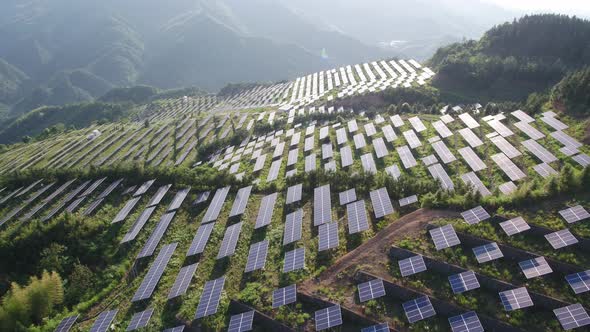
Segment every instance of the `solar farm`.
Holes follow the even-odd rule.
[[[0,186],[0,237],[14,248],[0,248],[9,263],[19,266],[19,248],[49,245],[49,237],[79,239],[74,250],[94,265],[102,291],[88,298],[76,299],[43,327],[49,331],[271,331],[485,331],[558,331],[590,327],[590,213],[589,190],[565,191],[565,170],[588,176],[590,148],[583,144],[572,120],[550,111],[532,116],[518,109],[486,115],[480,105],[445,107],[436,114],[359,110],[339,105],[340,99],[392,89],[426,86],[435,73],[413,60],[389,60],[353,65],[306,75],[289,82],[261,85],[230,96],[205,96],[163,100],[158,107],[146,107],[136,114],[136,121],[96,125],[32,143],[11,146],[0,156],[0,172],[12,180]],[[525,203],[533,190],[547,192],[547,199],[522,207],[508,204],[515,196]]]

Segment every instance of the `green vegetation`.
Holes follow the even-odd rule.
[[[590,47],[587,42],[590,38],[590,22],[578,18],[559,15],[535,15],[524,17],[516,21],[497,26],[487,32],[480,40],[454,44],[439,49],[429,62],[437,71],[434,84],[441,89],[441,93],[447,97],[457,100],[487,101],[492,100],[521,100],[526,98],[530,93],[547,89],[560,81],[567,72],[590,64]]]
[[[571,73],[568,75],[556,85],[552,92],[552,99],[554,103],[563,105],[568,112],[577,115],[588,116],[590,113],[590,67],[585,67],[584,69]]]

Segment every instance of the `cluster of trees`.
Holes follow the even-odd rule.
[[[559,83],[555,86],[552,92],[552,100],[556,103],[562,104],[568,112],[581,115],[590,115],[590,67],[586,67],[578,71],[573,72],[568,75]]]
[[[5,295],[0,308],[0,330],[5,331],[27,331],[31,324],[39,325],[44,318],[58,311],[63,303],[64,295],[62,280],[58,273],[44,271],[40,277],[32,277],[27,285],[22,287],[15,283],[13,283],[9,292]]]
[[[492,28],[480,40],[453,44],[438,50],[430,61],[430,65],[437,69],[438,74],[435,78],[435,85],[446,91],[450,91],[463,98],[476,97],[482,100],[498,99],[503,100],[522,100],[534,91],[542,91],[554,85],[570,70],[590,64],[590,21],[561,15],[532,15]]]

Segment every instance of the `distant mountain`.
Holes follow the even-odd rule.
[[[434,84],[450,96],[475,100],[522,100],[533,92],[549,89],[558,82],[569,72],[590,65],[590,21],[562,15],[533,15],[499,25],[489,30],[480,40],[454,44],[438,50],[429,63],[438,71]]]

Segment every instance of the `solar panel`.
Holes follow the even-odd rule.
[[[218,218],[220,211],[230,189],[230,186],[228,186],[223,188],[217,189],[213,198],[202,220],[202,223],[206,223],[214,221]]]
[[[253,170],[253,172],[257,172],[263,169],[266,159],[267,154],[263,154],[256,158],[256,161]]]
[[[163,332],[183,332],[185,327],[186,326],[183,325],[179,326],[172,328],[165,329]]]
[[[430,230],[429,232],[432,238],[436,248],[436,250],[440,250],[454,246],[460,244],[460,241],[452,225],[449,224],[444,226]]]
[[[54,331],[55,332],[68,332],[72,327],[75,323],[79,317],[79,315],[73,315],[75,316],[70,316],[63,319],[58,325]]]
[[[140,196],[147,192],[151,186],[152,186],[155,181],[155,179],[151,180],[150,180],[144,183],[137,189],[133,195],[134,197],[136,196]]]
[[[349,132],[354,132],[358,130],[358,126],[356,120],[354,119],[352,120],[350,120],[347,124]]]
[[[467,127],[471,129],[479,127],[479,125],[477,121],[468,113],[463,113],[459,115],[459,117]]]
[[[558,249],[578,243],[578,241],[567,228],[562,230],[558,231],[545,235],[545,237],[554,249]]]
[[[160,187],[150,200],[147,205],[148,207],[159,204],[172,185],[173,184],[167,184],[169,185],[164,185]]]
[[[287,166],[290,166],[296,164],[298,159],[298,155],[299,149],[297,148],[290,151],[289,152],[287,162]]]
[[[365,328],[361,329],[361,332],[389,332],[390,330],[388,324],[389,323],[380,323],[382,324],[378,324]]]
[[[538,140],[544,138],[545,136],[544,134],[532,126],[528,123],[524,122],[516,122],[518,123],[514,123],[514,126],[524,133],[529,137],[534,140]]]
[[[288,286],[274,290],[272,296],[272,308],[274,309],[284,305],[290,304],[296,302],[297,298],[296,289],[296,285],[295,284]]]
[[[374,279],[357,285],[358,289],[359,299],[361,303],[384,296],[386,294],[383,282],[381,279]]]
[[[302,184],[298,184],[288,188],[287,193],[286,204],[292,204],[292,203],[300,201],[302,196]]]
[[[304,142],[304,152],[306,152],[310,151],[314,149],[314,146],[315,140],[313,136],[309,137],[307,137]]]
[[[373,141],[373,146],[375,150],[376,154],[378,158],[382,158],[388,155],[389,153],[385,144],[382,137],[381,139],[381,137],[374,140]]]
[[[577,149],[583,146],[584,145],[580,142],[579,142],[570,136],[561,131],[555,131],[550,134],[550,136],[561,143],[565,146],[570,148]]]
[[[357,199],[356,194],[356,192],[354,188],[347,190],[339,193],[339,199],[340,205],[345,205],[354,201]]]
[[[235,251],[237,243],[241,231],[242,221],[238,223],[227,227],[222,243],[217,256],[217,259],[219,259],[233,255]]]
[[[323,251],[331,249],[337,247],[339,242],[338,227],[338,222],[329,222],[319,225],[318,229],[319,241],[318,251]]]
[[[284,230],[283,245],[285,245],[297,241],[301,239],[303,210],[299,209],[291,213],[286,216],[286,221]]]
[[[500,298],[503,306],[506,311],[511,311],[527,307],[533,306],[533,303],[530,297],[526,288],[522,287],[502,292],[499,293]]]
[[[271,221],[278,193],[273,193],[262,198],[258,214],[256,221],[255,228],[256,229],[269,225]]]
[[[421,255],[417,255],[398,261],[398,263],[402,277],[406,277],[420,272],[426,271],[426,266],[423,258]]]
[[[483,263],[491,261],[500,258],[504,257],[502,252],[496,242],[491,242],[493,243],[488,243],[484,245],[472,248],[473,251],[476,258],[479,263]]]
[[[585,219],[590,218],[590,212],[589,214],[587,210],[585,210],[583,206],[579,205],[559,211],[559,213],[566,221],[567,222],[571,224]]]
[[[469,145],[472,148],[476,148],[484,144],[481,140],[471,129],[467,128],[463,128],[458,131],[459,133]]]
[[[126,233],[120,243],[126,243],[134,240],[147,222],[155,210],[157,206],[152,206],[145,209],[138,217],[132,226],[127,233]]]
[[[590,269],[585,271],[568,275],[565,278],[568,283],[574,292],[575,294],[579,294],[584,293],[590,291]]]
[[[210,195],[210,191],[207,191],[203,192],[198,192],[196,200],[192,203],[195,205],[197,205],[206,201],[207,201]]]
[[[270,167],[268,175],[266,181],[269,182],[276,180],[278,177],[280,169],[282,163],[282,159],[278,159],[278,160],[273,161]]]
[[[348,228],[349,234],[353,234],[361,232],[369,229],[368,219],[367,214],[365,208],[365,204],[364,200],[360,200],[355,202],[347,204],[347,212]]]
[[[514,133],[507,127],[497,119],[493,119],[495,120],[488,121],[488,125],[492,127],[500,136],[504,137],[508,137],[514,135]]]
[[[327,126],[320,128],[319,139],[322,140],[329,136],[329,127]]]
[[[264,240],[260,242],[255,243],[250,246],[245,272],[251,272],[255,270],[262,269],[264,268],[268,251],[268,240]]]
[[[314,226],[318,226],[332,221],[331,205],[330,188],[329,184],[314,189],[314,197],[313,212]]]
[[[550,176],[556,175],[559,173],[554,169],[550,166],[551,165],[544,163],[543,163],[533,166],[533,168],[538,174],[544,178],[546,178]]]
[[[432,177],[437,180],[440,181],[441,188],[445,190],[454,190],[454,185],[452,181],[447,173],[441,165],[437,163],[428,167],[428,170]]]
[[[141,196],[137,196],[139,197],[134,197],[130,199],[118,213],[112,221],[111,223],[117,223],[123,221],[137,204],[141,198]]]
[[[484,330],[479,319],[477,315],[474,311],[472,311],[456,316],[451,317],[448,319],[451,327],[452,332],[483,332]]]
[[[581,153],[575,156],[571,158],[582,166],[585,167],[586,167],[590,166],[590,156],[589,156],[585,154]]]
[[[371,153],[368,153],[361,156],[361,163],[364,171],[368,173],[374,174],[378,171],[377,170],[375,162]]]
[[[136,291],[132,299],[132,303],[150,298],[164,272],[165,269],[177,246],[177,243],[173,243],[163,247],[154,261],[151,266],[139,287]]]
[[[132,318],[130,323],[127,328],[126,331],[132,331],[145,327],[149,322],[153,313],[154,309],[155,308],[148,308],[147,310],[134,314]]]
[[[299,144],[301,136],[301,132],[298,132],[294,134],[291,139],[290,146],[297,145]]]
[[[411,130],[405,131],[402,133],[411,149],[414,149],[418,147],[422,146],[422,144],[414,131],[410,129]]]
[[[272,156],[273,159],[277,158],[283,155],[285,144],[284,142],[281,142],[275,146],[275,149]]]
[[[166,213],[162,215],[160,220],[142,249],[136,259],[139,259],[151,256],[154,252],[160,241],[166,231],[176,212],[172,211]]]
[[[250,331],[252,330],[253,320],[255,312],[254,310],[236,315],[231,316],[227,332],[239,332]]]
[[[402,304],[404,311],[410,323],[413,323],[437,315],[431,303],[429,298],[426,296],[422,296],[418,298],[407,302],[405,302]]]
[[[555,156],[544,147],[537,142],[537,141],[531,139],[529,140],[523,141],[522,144],[526,149],[532,153],[540,160],[544,163],[549,163],[559,160]]]
[[[285,273],[293,271],[304,268],[305,262],[305,248],[298,248],[291,251],[285,252],[285,258],[283,268],[283,272]]]
[[[474,272],[472,271],[467,271],[461,273],[449,276],[448,279],[454,294],[459,294],[471,290],[476,289],[481,287],[478,281]]]
[[[393,125],[397,128],[398,127],[400,127],[404,125],[404,123],[402,119],[399,115],[393,115],[395,116],[391,116],[390,119],[391,120]]]
[[[177,210],[181,205],[184,201],[190,191],[190,186],[189,188],[185,188],[177,192],[177,193],[170,204],[167,210],[168,211],[170,211]]]
[[[230,213],[229,217],[232,217],[240,215],[244,213],[246,208],[249,197],[251,192],[252,186],[247,186],[249,187],[240,188],[237,193],[233,204]]]
[[[90,330],[90,332],[106,332],[109,328],[115,317],[118,312],[118,308],[110,311],[104,311],[98,316]]]
[[[501,223],[500,224],[501,227],[507,235],[510,236],[517,234],[530,229],[530,227],[522,217],[517,217]]]
[[[391,125],[387,125],[382,128],[382,129],[384,136],[387,141],[388,142],[392,142],[397,139],[397,135],[396,135],[394,130]]]
[[[220,278],[208,281],[205,283],[201,297],[196,312],[195,319],[205,317],[216,313],[219,305],[222,290],[224,286],[225,280],[225,276],[220,277]]]
[[[316,169],[316,157],[315,153],[313,153],[305,157],[305,173],[313,171]]]
[[[486,210],[481,206],[477,206],[477,207],[471,209],[463,212],[461,214],[462,217],[468,224],[473,225],[490,218],[490,216]]]
[[[553,117],[547,117],[545,116],[540,118],[541,120],[553,128],[558,131],[564,130],[568,128],[569,127],[562,122],[558,120]]]
[[[551,268],[547,262],[544,257],[537,257],[535,258],[519,262],[519,265],[526,278],[529,279],[540,276],[548,274],[553,272]]]
[[[411,167],[417,166],[417,163],[411,151],[408,147],[408,146],[405,145],[403,146],[395,148],[399,155],[403,165],[405,169],[413,168]]]
[[[432,143],[432,146],[439,157],[443,163],[447,164],[456,160],[456,158],[451,152],[443,141],[439,141]]]
[[[191,256],[199,254],[203,252],[208,241],[212,231],[215,224],[213,222],[208,224],[201,224],[196,233],[193,239],[186,256]]]
[[[343,321],[342,320],[341,309],[339,305],[335,305],[333,306],[319,310],[315,312],[315,319],[316,331],[324,330],[333,327],[342,325]]]
[[[576,328],[585,326],[590,325],[590,317],[582,305],[578,303],[570,305],[564,307],[553,310],[557,318],[564,329],[565,330],[570,330]]]
[[[353,164],[352,153],[350,146],[346,145],[340,149],[341,163],[342,167],[347,167]]]
[[[526,177],[526,174],[519,169],[504,153],[500,153],[492,156],[492,159],[499,167],[510,179],[512,181],[516,181]]]
[[[414,117],[408,118],[408,120],[416,132],[418,132],[418,133],[426,130],[426,128],[422,121],[417,117],[416,116]]]
[[[384,187],[370,192],[370,196],[373,208],[374,213],[376,218],[381,218],[394,212],[394,211],[387,189]]]
[[[373,123],[370,122],[364,125],[366,135],[369,137],[370,137],[376,134],[376,129]]]
[[[500,149],[501,152],[511,159],[517,157],[521,155],[521,152],[519,151],[504,138],[500,136],[496,136],[489,139]]]
[[[341,145],[347,142],[348,140],[345,128],[341,128],[337,130],[336,129],[337,143],[339,145]]]
[[[414,203],[418,202],[418,198],[417,195],[413,195],[406,197],[399,200],[399,203],[400,207],[406,206]]]
[[[322,145],[322,159],[326,159],[334,157],[333,156],[333,149],[331,143],[327,143]]]
[[[355,146],[356,149],[360,149],[365,147],[366,146],[366,142],[362,133],[360,133],[353,136],[353,139]]]
[[[174,283],[172,287],[169,292],[167,299],[169,300],[176,297],[184,295],[187,291],[191,281],[195,273],[199,263],[197,263],[182,267],[176,278]]]

